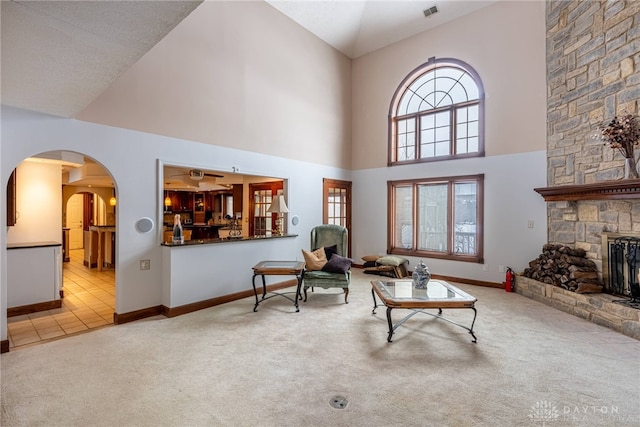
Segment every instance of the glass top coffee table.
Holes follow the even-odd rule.
[[[415,289],[411,280],[377,280],[371,281],[372,287],[372,296],[374,304],[372,314],[376,314],[377,303],[376,294],[387,308],[387,319],[389,328],[387,341],[392,343],[392,337],[396,329],[417,313],[423,313],[443,320],[466,329],[473,337],[472,343],[477,341],[473,328],[477,314],[475,307],[476,298],[445,281],[433,279],[429,281],[426,289]],[[471,309],[474,313],[470,328],[442,316],[442,308],[447,309]],[[390,312],[394,309],[408,309],[412,312],[393,325]],[[437,314],[423,311],[427,309],[438,309]]]

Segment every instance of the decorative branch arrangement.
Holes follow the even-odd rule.
[[[626,158],[634,158],[634,148],[640,144],[640,125],[637,117],[631,114],[625,114],[619,117],[617,116],[611,120],[602,125],[598,126],[599,132],[594,137],[603,141],[605,145],[609,145],[612,149],[617,150]]]

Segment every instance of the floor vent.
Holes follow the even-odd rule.
[[[348,402],[346,398],[341,396],[333,396],[330,401],[330,405],[334,408],[339,409],[343,409],[347,407]]]

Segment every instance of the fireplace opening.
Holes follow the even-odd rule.
[[[614,302],[640,309],[640,287],[638,275],[640,271],[640,238],[628,236],[621,236],[608,241],[608,278],[605,282],[606,291],[611,294],[628,297],[631,299],[617,300]]]

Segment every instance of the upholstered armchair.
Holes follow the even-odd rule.
[[[312,252],[303,251],[306,264],[303,280],[304,284],[304,301],[307,302],[307,289],[316,287],[327,288],[344,288],[345,303],[348,303],[348,297],[351,274],[351,260],[347,257],[348,245],[348,232],[346,228],[338,225],[326,224],[314,227],[311,231],[311,246]]]

